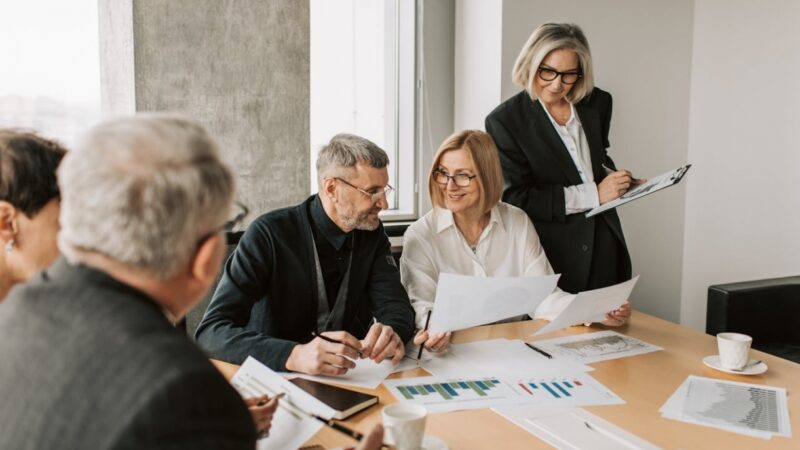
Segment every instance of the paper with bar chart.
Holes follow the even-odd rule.
[[[539,348],[553,355],[557,360],[563,357],[586,364],[607,360],[643,354],[663,350],[661,348],[628,336],[609,330],[532,342]]]
[[[625,402],[607,388],[584,372],[568,375],[526,378],[475,377],[465,378],[441,377],[422,377],[387,380],[383,383],[398,400],[421,404],[431,412],[440,412],[467,409],[479,409],[504,405],[527,404],[531,405],[568,406],[612,404],[621,404]]]
[[[785,437],[792,437],[786,389],[776,387],[694,376],[690,375],[660,409],[663,417],[766,439],[774,435]]]

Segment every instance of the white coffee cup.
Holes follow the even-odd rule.
[[[427,410],[422,406],[411,403],[394,403],[383,408],[382,412],[384,429],[386,434],[384,440],[387,444],[394,445],[397,450],[420,450],[424,435]]]
[[[717,334],[717,340],[720,359],[720,363],[722,367],[731,370],[740,370],[744,368],[749,360],[749,352],[752,341],[752,337],[739,333],[724,332]]]

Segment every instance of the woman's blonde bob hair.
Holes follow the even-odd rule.
[[[571,103],[576,103],[591,93],[594,87],[592,58],[588,42],[581,28],[574,24],[547,23],[537,27],[522,48],[513,67],[512,78],[514,83],[527,91],[532,100],[537,100],[534,82],[543,59],[552,51],[561,49],[570,50],[576,53],[578,57],[582,76],[575,84],[565,98]]]
[[[480,130],[465,130],[454,133],[444,140],[434,157],[428,181],[428,188],[431,201],[433,207],[446,208],[444,198],[444,188],[434,180],[434,172],[438,170],[442,156],[446,152],[462,149],[466,150],[472,160],[477,178],[480,195],[479,207],[482,212],[488,212],[500,201],[503,188],[503,177],[497,148],[490,135]]]

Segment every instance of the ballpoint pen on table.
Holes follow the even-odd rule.
[[[421,362],[421,357],[423,352],[424,346],[424,342],[419,345],[420,346],[417,357],[417,366],[420,366]],[[423,331],[427,331],[429,324],[432,312],[432,310],[428,310],[425,325]]]
[[[525,345],[537,352],[541,354],[549,359],[552,359],[552,355],[537,347],[527,342],[524,342]]]

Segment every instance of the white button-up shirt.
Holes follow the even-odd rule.
[[[425,316],[434,303],[439,272],[485,277],[541,276],[553,273],[534,227],[525,212],[514,206],[500,202],[492,209],[489,223],[482,233],[474,252],[455,224],[452,212],[446,209],[436,208],[410,226],[405,233],[400,268],[402,280],[415,310],[418,327],[423,329]],[[551,320],[563,310],[576,296],[557,289],[543,301],[532,315],[536,318]],[[522,320],[528,316],[521,316],[511,320]]]
[[[566,214],[573,214],[585,211],[599,206],[599,197],[596,184],[594,183],[592,162],[588,142],[580,120],[575,110],[574,105],[570,104],[571,111],[569,120],[563,125],[559,125],[552,117],[546,106],[542,102],[542,107],[568,151],[569,155],[580,175],[583,184],[564,187]]]

